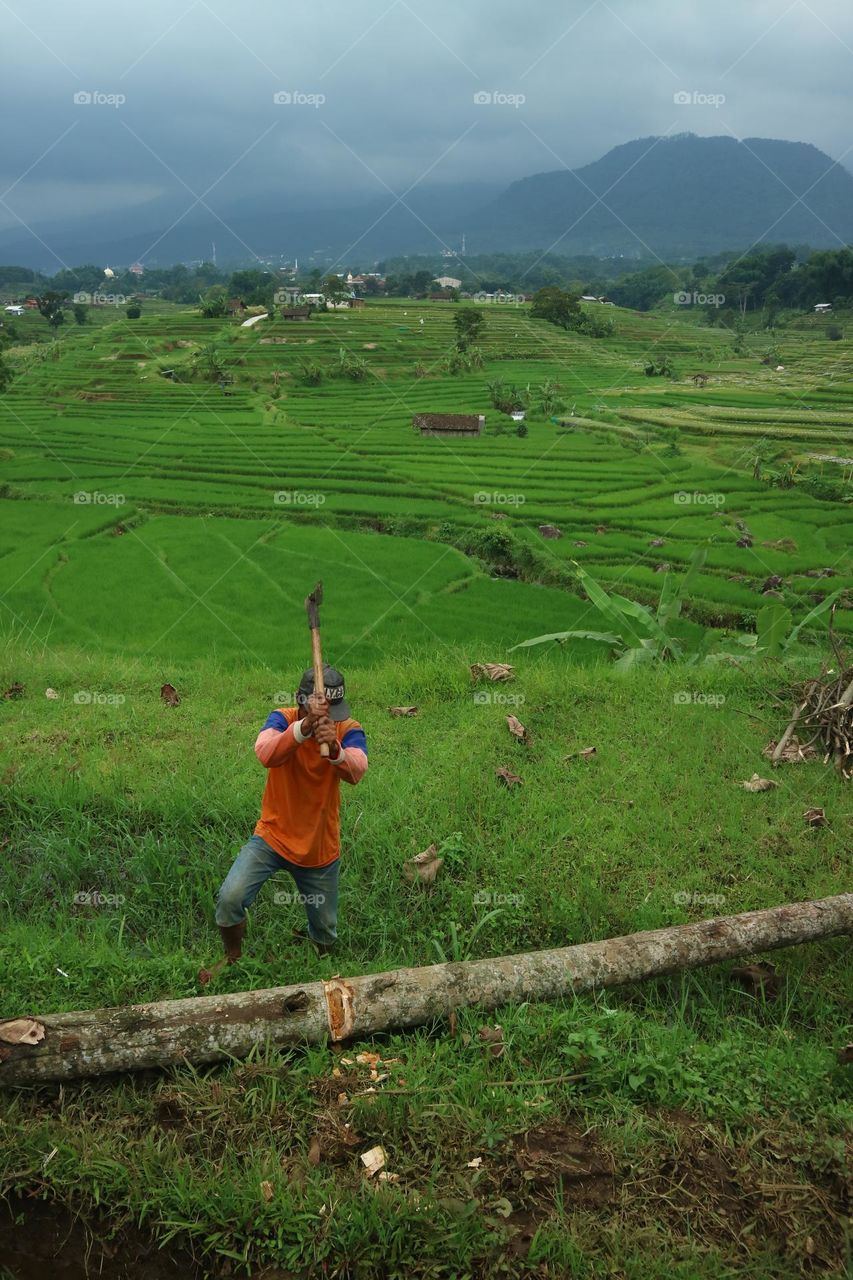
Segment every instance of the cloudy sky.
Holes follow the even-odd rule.
[[[148,201],[149,209],[189,207],[197,197],[222,210],[265,197],[324,207],[405,191],[418,182],[503,181],[548,169],[579,166],[632,137],[688,131],[744,137],[768,136],[813,143],[852,168],[853,5],[847,0],[477,0],[149,0],[138,6],[107,0],[0,1],[2,149],[0,156],[0,227],[53,224],[108,211],[135,217]]]

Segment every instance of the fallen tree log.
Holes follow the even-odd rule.
[[[374,1033],[424,1024],[465,1005],[493,1009],[504,1004],[559,999],[571,993],[626,984],[761,952],[853,932],[853,893],[546,951],[431,966],[261,990],[0,1022],[0,1085],[20,1085],[177,1064],[183,1061],[201,1064],[247,1055],[256,1045],[287,1046],[369,1037]]]

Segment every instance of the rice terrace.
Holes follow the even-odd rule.
[[[22,158],[21,210],[1,230],[0,323],[0,692],[0,1280],[174,1278],[777,1280],[850,1274],[852,932],[853,928],[853,174],[805,143],[676,132],[593,148],[564,165],[514,152],[516,131],[547,130],[548,112],[508,91],[464,90],[510,150],[497,184],[472,141],[443,186],[374,205],[351,194],[337,208],[288,187],[281,208],[255,171],[184,219],[161,192],[137,217],[134,201],[41,221]],[[333,101],[350,53],[274,96],[295,172],[348,130]],[[150,64],[79,102],[112,140],[110,181],[122,186],[121,144],[161,119],[151,102],[133,115],[133,80],[168,83],[168,48],[153,44]],[[415,85],[440,73],[419,43],[428,13],[405,35]],[[460,17],[447,8],[441,46],[469,50]],[[359,1],[345,19],[353,39],[379,16]],[[494,41],[522,40],[497,5]],[[768,165],[798,198],[775,205]],[[220,68],[222,23],[199,65]],[[292,19],[264,13],[274,43]],[[423,124],[396,102],[408,138]],[[618,101],[627,137],[636,107]]]

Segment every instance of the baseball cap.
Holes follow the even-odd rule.
[[[325,686],[325,697],[329,704],[329,718],[334,721],[340,721],[350,718],[351,714],[350,708],[345,699],[345,689],[344,676],[335,668],[326,664],[323,674]],[[314,672],[312,667],[303,673],[297,693],[297,702],[300,707],[307,705],[308,697],[315,692]]]

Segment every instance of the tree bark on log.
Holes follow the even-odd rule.
[[[487,1010],[506,1004],[560,999],[571,993],[626,984],[783,947],[853,932],[853,893],[562,948],[475,961],[451,963],[261,990],[47,1016],[0,1024],[0,1085],[19,1085],[62,1080],[190,1062],[201,1064],[247,1055],[256,1045],[287,1046],[362,1038],[391,1029],[413,1027],[447,1015],[451,1009],[474,1005]],[[24,1034],[31,1042],[13,1042]]]

